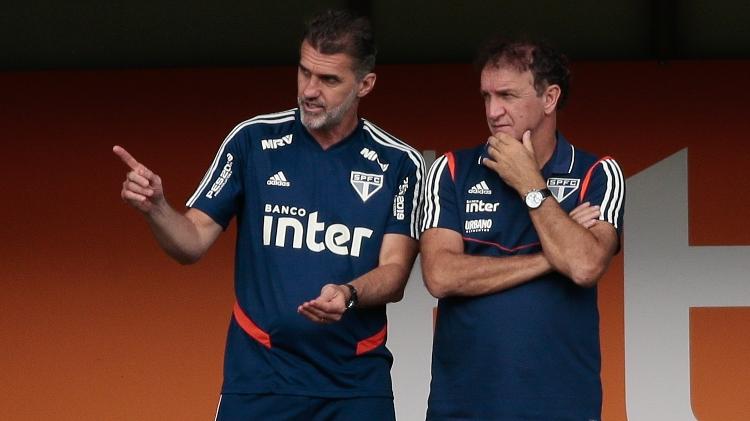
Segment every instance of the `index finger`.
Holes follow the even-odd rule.
[[[571,213],[574,212],[590,207],[590,202],[586,201],[586,202],[581,203],[572,210]]]
[[[141,165],[132,155],[119,145],[115,145],[113,148],[113,151],[121,160],[124,163],[133,170],[138,169]]]

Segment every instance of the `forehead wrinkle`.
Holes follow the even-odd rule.
[[[300,61],[299,65],[315,74],[322,75],[342,77],[346,70],[351,70],[352,64],[351,58],[346,53],[325,54],[316,50],[305,41],[301,46]]]
[[[534,89],[533,79],[529,71],[523,72],[519,72],[514,69],[505,67],[500,68],[496,67],[486,68],[482,71],[480,81],[480,90],[483,92],[491,92],[495,93],[512,91],[517,92],[526,92],[529,88]]]

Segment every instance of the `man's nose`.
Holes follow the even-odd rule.
[[[488,103],[486,113],[487,111],[487,117],[493,119],[501,117],[506,114],[507,111],[504,103],[497,99],[491,99]]]
[[[303,92],[303,96],[306,98],[315,98],[319,96],[320,92],[320,81],[315,77],[311,77],[307,82],[304,87]]]

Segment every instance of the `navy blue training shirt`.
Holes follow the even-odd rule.
[[[503,420],[528,419],[551,420],[599,420],[601,409],[599,322],[596,288],[581,288],[561,273],[553,272],[511,289],[488,295],[473,297],[449,297],[439,300],[433,351],[432,378],[427,419],[446,420]],[[492,170],[481,164],[483,146],[448,153],[437,159],[430,170],[425,189],[425,207],[423,213],[423,230],[439,227],[457,231],[463,238],[465,254],[501,257],[541,252],[541,245],[523,199]],[[621,234],[624,206],[624,180],[618,164],[610,158],[599,159],[574,147],[558,133],[555,153],[541,171],[548,187],[566,213],[585,201],[601,206],[599,219],[612,224]]]
[[[380,248],[385,234],[401,234],[417,239],[424,166],[421,154],[366,120],[361,120],[352,134],[324,151],[299,121],[299,111],[295,110],[258,116],[239,124],[225,139],[205,176],[186,206],[203,211],[224,228],[237,216],[237,233],[235,273],[236,303],[228,332],[222,393],[271,393],[323,397],[392,396],[390,373],[392,357],[386,346],[386,306],[348,310],[340,322],[324,325],[313,323],[296,312],[302,302],[318,297],[324,284],[349,282],[378,266]]]

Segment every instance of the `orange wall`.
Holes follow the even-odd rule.
[[[237,123],[255,114],[292,108],[295,89],[293,67],[241,69],[0,73],[0,135],[3,161],[1,190],[3,223],[0,227],[0,334],[3,344],[0,360],[0,419],[204,420],[213,417],[220,385],[224,337],[232,303],[233,232],[223,236],[202,263],[183,268],[160,253],[139,215],[121,203],[118,193],[125,169],[111,152],[112,144],[125,145],[138,159],[162,175],[170,201],[179,207],[196,186],[223,137]],[[745,167],[750,165],[750,153],[744,146],[750,127],[750,111],[742,90],[750,81],[750,62],[680,62],[661,65],[654,63],[575,63],[570,107],[562,112],[559,126],[578,147],[617,158],[628,177],[684,147],[689,147],[690,240],[693,245],[750,245],[750,195],[745,194]],[[395,65],[379,67],[377,88],[363,104],[363,115],[419,148],[442,151],[483,141],[487,135],[476,75],[467,65]],[[624,420],[623,264],[619,254],[600,288],[605,405],[604,420]],[[716,347],[693,343],[695,350],[694,406],[705,414],[721,414],[713,408],[726,403],[722,382],[712,384],[710,361]],[[691,312],[695,328],[690,332],[694,341],[710,337],[712,320],[748,331],[745,311],[719,318],[709,312]],[[737,355],[749,349],[747,333],[731,347]]]

